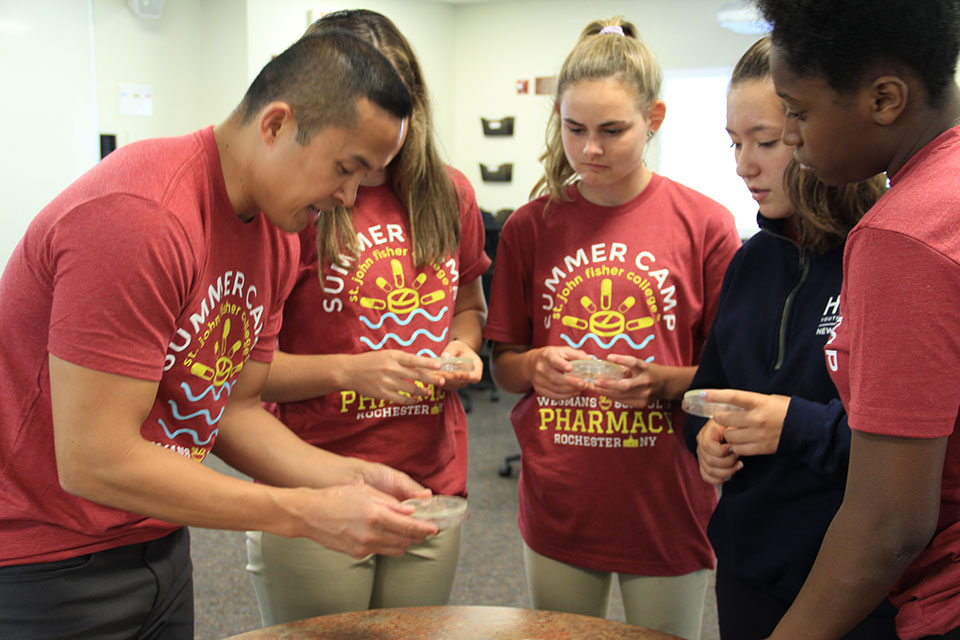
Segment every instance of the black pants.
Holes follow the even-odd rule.
[[[0,637],[20,640],[76,638],[97,639],[190,640],[194,631],[192,570],[188,529],[184,528],[160,539],[53,562],[0,567]]]
[[[790,605],[777,599],[762,591],[744,583],[724,569],[723,565],[718,563],[716,578],[716,589],[720,637],[724,640],[762,640],[770,636]],[[865,619],[845,636],[845,640],[896,640],[895,619],[891,617],[872,616]]]
[[[941,635],[936,635],[926,636],[921,640],[960,640],[960,628],[956,628],[946,633]]]

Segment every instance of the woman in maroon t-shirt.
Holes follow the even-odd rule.
[[[643,163],[645,144],[662,123],[666,107],[659,99],[660,69],[650,50],[638,40],[634,26],[617,18],[589,25],[561,69],[544,158],[546,176],[534,190],[539,197],[510,215],[500,237],[486,336],[495,342],[492,372],[501,388],[524,395],[511,414],[522,455],[519,494],[519,522],[533,607],[604,617],[613,575],[618,574],[627,621],[690,638],[699,638],[706,583],[714,559],[704,528],[716,501],[716,490],[700,480],[696,462],[681,440],[682,413],[677,402],[690,384],[717,302],[724,271],[740,243],[731,213],[707,197],[650,171]],[[578,368],[604,366],[627,376],[622,379],[574,377]]]
[[[478,355],[485,309],[480,277],[491,263],[484,253],[482,219],[467,178],[441,163],[432,134],[427,93],[413,49],[389,19],[370,10],[349,10],[325,14],[306,33],[341,28],[377,45],[396,66],[415,101],[403,147],[385,171],[366,174],[353,208],[324,212],[317,226],[301,233],[300,275],[285,307],[279,347],[262,397],[276,403],[275,414],[303,440],[329,451],[387,465],[407,473],[435,494],[466,495],[467,457],[466,417],[456,389],[481,378],[482,365]],[[450,527],[399,557],[372,555],[358,559],[327,550],[307,539],[295,540],[260,532],[248,532],[248,564],[265,624],[362,609],[446,604],[452,588],[460,551],[460,527]],[[440,371],[437,356],[460,357],[468,366],[467,372]]]

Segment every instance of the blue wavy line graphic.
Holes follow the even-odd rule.
[[[208,393],[213,395],[214,399],[218,400],[225,390],[228,396],[232,393],[232,386],[229,381],[223,383],[222,387],[218,389],[213,385],[208,386],[203,392],[195,396],[186,381],[181,383],[181,387],[185,392],[187,399],[192,402],[197,402],[203,399]]]
[[[624,340],[634,349],[642,349],[648,345],[655,337],[655,335],[649,335],[639,344],[635,343],[625,334],[619,334],[607,343],[604,343],[596,334],[588,333],[578,343],[565,334],[561,334],[561,338],[571,347],[577,349],[581,348],[588,339],[592,339],[598,346],[605,349],[609,349],[619,341]]]
[[[652,355],[643,360],[646,362],[654,362],[656,357]],[[597,356],[589,355],[590,359],[596,360],[600,360]]]
[[[184,415],[179,413],[179,408],[174,400],[168,400],[169,404],[171,405],[173,417],[181,421],[185,421],[199,416],[203,416],[208,425],[212,426],[218,422],[222,416],[224,411],[224,407],[221,407],[220,411],[217,417],[213,418],[209,410],[205,409],[199,411],[191,414]]]
[[[379,329],[388,318],[393,319],[399,326],[408,326],[418,315],[422,315],[433,322],[437,322],[445,316],[449,308],[445,306],[439,311],[437,315],[433,316],[423,309],[419,308],[409,313],[406,320],[402,320],[397,314],[390,312],[381,315],[379,322],[373,322],[364,316],[360,316],[359,320],[370,329]]]
[[[435,358],[439,356],[428,348],[423,348],[415,355],[429,357],[433,357]]]
[[[163,429],[168,438],[172,440],[176,438],[179,434],[186,433],[190,435],[194,443],[198,446],[203,446],[211,442],[215,438],[219,431],[219,429],[214,429],[205,441],[201,441],[198,433],[194,430],[186,428],[183,428],[171,433],[167,426],[162,419],[158,419],[159,424]]]
[[[388,333],[379,343],[375,343],[369,338],[363,336],[359,337],[362,342],[372,349],[377,350],[381,349],[388,340],[394,340],[402,346],[408,346],[414,342],[419,335],[425,335],[435,342],[439,343],[445,340],[448,330],[446,327],[439,337],[432,334],[425,329],[421,328],[414,332],[410,339],[406,341],[399,336],[393,333]]]

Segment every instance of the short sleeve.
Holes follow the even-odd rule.
[[[912,437],[941,437],[951,434],[960,402],[960,288],[960,268],[956,263],[917,240],[895,232],[864,228],[849,236],[845,266],[842,330],[849,345],[849,424],[852,429],[888,435]]]
[[[160,380],[168,344],[176,329],[176,321],[196,272],[194,254],[182,228],[174,217],[153,202],[131,196],[113,196],[89,202],[69,213],[52,229],[48,238],[48,262],[52,267],[53,295],[48,342],[49,353],[78,365],[106,372],[149,380]]]
[[[718,212],[707,227],[707,236],[704,255],[703,270],[704,290],[703,311],[700,340],[705,340],[717,310],[725,274],[729,264],[740,247],[741,243],[732,214],[724,208],[718,206]]]

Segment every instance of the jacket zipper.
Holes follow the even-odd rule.
[[[778,354],[774,367],[774,371],[778,371],[781,367],[785,358],[787,325],[790,310],[793,302],[800,288],[804,283],[807,277],[809,269],[809,263],[806,252],[794,242],[788,238],[783,238],[797,246],[799,253],[799,264],[800,274],[798,280],[786,298],[783,307],[778,330]]]

